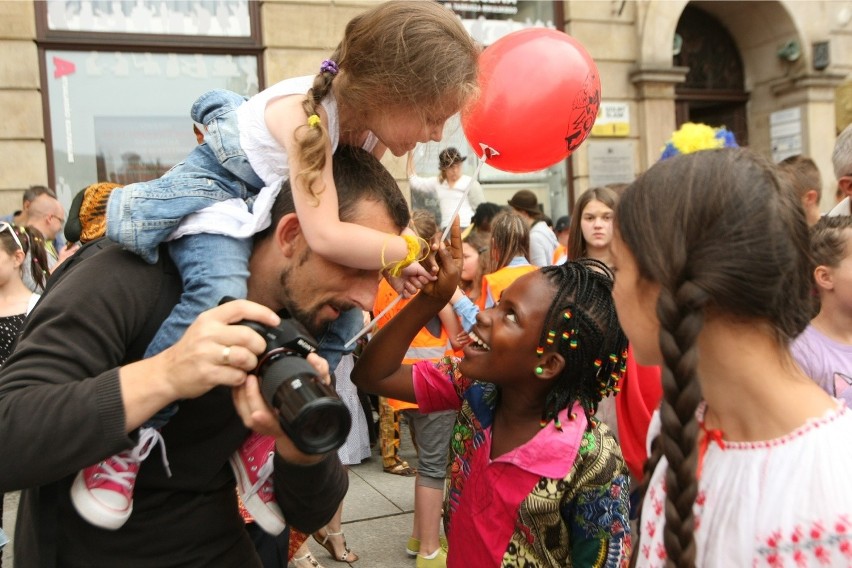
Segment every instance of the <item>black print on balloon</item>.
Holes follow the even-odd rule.
[[[582,90],[577,95],[573,104],[572,118],[569,133],[565,138],[568,152],[573,152],[583,142],[590,131],[597,115],[600,103],[600,92],[596,75],[592,73],[586,76]]]

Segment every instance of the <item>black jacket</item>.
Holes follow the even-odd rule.
[[[97,253],[74,263],[51,286],[27,319],[17,348],[0,373],[0,492],[23,489],[15,537],[15,558],[17,568],[44,566],[164,567],[169,566],[260,566],[238,513],[234,479],[227,460],[248,434],[235,410],[229,389],[221,386],[196,399],[179,402],[180,410],[162,430],[172,475],[166,475],[157,447],[142,464],[135,489],[133,514],[121,530],[107,531],[90,525],[75,512],[68,491],[77,471],[135,445],[134,436],[124,433],[124,414],[117,368],[141,358],[146,346],[180,296],[180,277],[165,253],[154,266],[112,244]],[[274,479],[277,498],[289,524],[306,532],[316,531],[333,516],[348,487],[346,472],[334,454],[316,466],[293,466],[276,457]]]

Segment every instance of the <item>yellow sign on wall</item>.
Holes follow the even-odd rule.
[[[627,103],[602,102],[599,108],[596,120],[590,133],[594,136],[611,137],[626,137],[630,135],[629,114],[629,107]]]

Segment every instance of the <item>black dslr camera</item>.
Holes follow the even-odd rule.
[[[349,411],[331,387],[320,382],[315,370],[305,359],[311,353],[316,351],[317,345],[315,340],[299,322],[284,314],[278,327],[268,327],[253,321],[239,322],[254,330],[266,340],[267,346],[254,372],[259,380],[261,393],[268,404],[278,412],[279,423],[298,449],[307,454],[320,454],[335,450],[344,444],[351,427],[351,417]]]

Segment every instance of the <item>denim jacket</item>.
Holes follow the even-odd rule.
[[[205,143],[195,147],[187,158],[158,179],[137,183],[114,189],[110,196],[107,207],[107,236],[151,263],[157,262],[158,245],[169,237],[185,216],[226,200],[234,198],[250,201],[265,185],[251,167],[239,143],[239,131],[236,109],[247,100],[240,95],[226,90],[212,90],[203,95],[192,105],[191,119],[206,126]]]

